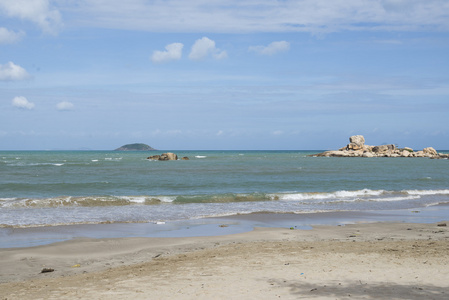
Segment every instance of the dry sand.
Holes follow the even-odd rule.
[[[449,299],[449,228],[438,224],[374,223],[340,226],[318,226],[310,230],[259,228],[251,232],[233,235],[209,237],[168,238],[81,239],[32,248],[0,249],[0,299],[337,299]],[[54,269],[54,272],[40,273],[44,267]]]

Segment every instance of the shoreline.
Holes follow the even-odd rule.
[[[0,283],[0,299],[77,299],[81,298],[102,299],[211,299],[247,299],[251,298],[266,299],[278,298],[295,299],[299,297],[325,299],[361,299],[365,297],[413,299],[446,299],[448,291],[449,259],[447,252],[449,245],[449,228],[446,223],[420,223],[379,222],[342,225],[320,225],[308,230],[260,227],[248,232],[219,236],[163,238],[108,238],[102,239],[82,238],[30,248],[0,249],[0,264],[2,268]],[[52,268],[54,272],[40,273],[43,268]]]
[[[82,238],[100,239],[105,238],[130,238],[134,237],[151,238],[193,237],[237,234],[252,231],[254,227],[275,228],[290,228],[308,230],[317,225],[342,225],[358,223],[393,222],[426,223],[434,223],[446,220],[449,213],[449,203],[411,209],[393,210],[359,211],[348,211],[293,213],[279,213],[263,212],[226,216],[195,219],[159,223],[125,223],[79,224],[15,228],[9,227],[0,228],[0,249],[22,248],[39,246]]]

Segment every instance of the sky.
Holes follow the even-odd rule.
[[[115,0],[0,0],[0,150],[110,150],[129,143],[145,143],[157,149],[186,150],[289,150],[336,149],[346,145],[351,135],[363,135],[368,145],[393,144],[418,150],[430,146],[440,150],[449,148],[449,0]]]

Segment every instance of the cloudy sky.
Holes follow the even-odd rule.
[[[449,1],[443,0],[120,0],[0,0],[0,150],[95,149],[113,149],[127,143],[142,142],[159,149],[332,149],[347,145],[349,135],[364,134],[367,144],[393,143],[418,149],[429,146],[449,150]]]

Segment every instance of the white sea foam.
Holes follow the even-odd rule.
[[[198,155],[194,157],[196,158],[200,158],[201,159],[202,158],[206,158],[207,156]]]
[[[364,190],[350,191],[345,191],[345,190],[327,193],[323,192],[311,193],[292,193],[272,194],[268,195],[271,199],[276,200],[298,202],[306,204],[309,203],[313,203],[317,204],[322,203],[369,202],[388,202],[412,200],[419,199],[425,196],[442,196],[449,195],[449,189],[439,190],[414,190],[392,191],[378,190],[362,189]]]
[[[409,195],[411,196],[404,196],[382,197],[372,197],[362,198],[358,197],[350,198],[335,198],[334,200],[326,201],[322,201],[321,203],[325,203],[325,204],[332,203],[341,203],[362,202],[392,202],[410,200],[422,198],[419,196],[415,196]],[[318,204],[320,204],[320,203],[319,201]]]
[[[449,189],[443,189],[441,190],[406,190],[402,191],[410,195],[443,195],[448,194],[449,196]]]
[[[358,197],[362,196],[366,197],[373,196],[377,196],[381,195],[386,192],[383,190],[376,190],[364,189],[362,190],[352,191],[348,191],[342,190],[344,191],[338,191],[334,193],[336,197]]]
[[[152,198],[156,198],[160,200],[161,202],[170,203],[176,200],[176,196],[156,196],[158,197],[154,197]]]
[[[441,205],[445,205],[449,204],[449,201],[439,201],[437,202],[429,203],[423,206],[428,207],[429,207]]]
[[[132,203],[145,203],[146,199],[148,199],[148,197],[144,196],[121,196],[120,199],[123,199],[128,201]]]
[[[370,201],[380,201],[384,202],[393,201],[397,201],[410,200],[422,198],[420,196],[416,195],[409,195],[411,196],[406,196],[388,197],[383,197],[375,199],[370,199]]]
[[[350,199],[364,197],[368,197],[379,196],[387,192],[383,190],[376,190],[362,189],[364,190],[348,191],[345,190],[333,192],[320,192],[298,193],[272,194],[271,197],[277,197],[281,200],[288,201],[297,201],[314,200],[337,199]]]
[[[4,198],[0,198],[0,201],[10,201],[15,200],[18,198],[12,197],[8,198],[8,197]]]
[[[61,166],[65,164],[63,163],[28,163],[21,161],[23,162],[15,162],[9,163],[11,162],[6,162],[7,167],[8,166],[19,167],[30,167],[39,166]]]

